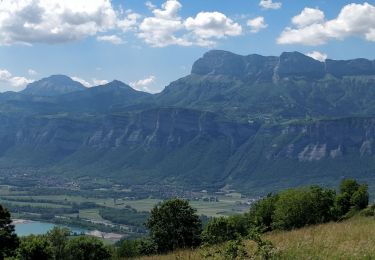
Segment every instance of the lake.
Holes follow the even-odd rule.
[[[76,227],[71,227],[60,225],[45,222],[31,221],[26,221],[23,223],[16,223],[15,226],[16,234],[19,236],[25,236],[33,234],[36,235],[45,234],[55,226],[62,227],[68,227],[71,231],[79,234],[83,232],[83,233],[87,232],[87,230],[78,228]]]

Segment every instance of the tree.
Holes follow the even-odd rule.
[[[279,198],[276,203],[273,217],[273,227],[280,229],[291,229],[303,227],[303,226],[326,222],[332,220],[335,216],[334,212],[335,192],[332,190],[325,190],[316,186],[312,186],[308,188],[294,189],[290,189],[280,193]]]
[[[198,246],[200,243],[200,236],[202,228],[200,219],[196,212],[189,204],[186,200],[176,199],[172,199],[155,206],[152,210],[150,217],[146,223],[146,227],[150,230],[151,239],[156,243],[158,252],[166,252],[181,248],[189,248]]]
[[[267,232],[265,231],[269,231],[272,229],[273,215],[274,214],[276,201],[278,200],[278,195],[267,194],[269,195],[267,197],[263,199],[258,201],[250,207],[249,218],[251,223],[262,231]]]
[[[140,255],[139,244],[140,246],[140,241],[138,240],[124,240],[123,242],[122,240],[117,250],[117,256],[123,258],[132,258],[136,257]]]
[[[337,196],[336,201],[337,209],[340,216],[344,216],[348,213],[353,213],[359,210],[366,208],[368,205],[369,197],[368,190],[368,186],[365,184],[361,185],[354,180],[350,179],[346,179],[341,182],[340,187],[340,194]]]
[[[366,208],[368,205],[369,199],[368,186],[366,185],[361,185],[353,194],[350,200],[351,205],[357,210],[360,210]]]
[[[215,218],[210,221],[205,228],[202,233],[202,241],[207,244],[209,244],[209,245],[222,243],[227,241],[236,239],[237,238],[241,236],[236,232],[236,230],[234,226],[228,219],[229,218],[222,217],[218,217],[220,218]]]
[[[11,256],[13,255],[15,251],[19,244],[19,240],[15,232],[15,228],[12,224],[10,212],[0,204],[0,259],[3,259],[4,257]]]
[[[360,185],[358,184],[356,180],[350,179],[346,179],[342,181],[340,185],[340,193],[342,194],[346,193],[351,197],[354,193],[355,192],[359,189]]]
[[[31,235],[21,239],[21,242],[17,252],[18,259],[23,260],[48,260],[53,259],[54,255],[53,254],[52,244],[49,241],[46,236],[38,235]]]
[[[103,242],[96,238],[87,236],[78,236],[80,237],[75,237],[69,240],[68,241],[65,248],[65,258],[69,260],[103,260],[111,258],[111,253],[107,247],[103,243]]]
[[[51,243],[54,255],[54,259],[59,260],[65,259],[64,250],[71,232],[68,228],[63,228],[55,227],[47,233],[47,237],[48,239]]]

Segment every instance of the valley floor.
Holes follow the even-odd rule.
[[[268,234],[264,237],[271,241],[278,250],[278,255],[277,259],[366,259],[375,259],[375,218],[371,217],[358,217],[338,223],[331,223],[308,227],[297,230],[286,232],[277,232]],[[197,250],[193,251],[182,251],[164,256],[155,256],[140,258],[144,260],[202,259],[202,250]],[[247,249],[250,253],[255,248],[251,241],[246,242]]]

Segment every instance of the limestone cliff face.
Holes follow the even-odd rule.
[[[119,81],[87,89],[77,85],[64,77],[44,79],[30,86],[31,93],[0,93],[0,175],[2,168],[32,168],[58,174],[103,176],[129,184],[142,184],[149,183],[183,185],[189,188],[223,187],[228,184],[247,192],[263,192],[312,183],[335,184],[343,177],[354,177],[374,183],[375,151],[375,62],[364,59],[341,61],[328,60],[320,62],[297,52],[284,53],[279,57],[255,55],[242,56],[223,51],[210,51],[194,64],[191,74],[170,84],[162,93],[154,95],[138,91]]]

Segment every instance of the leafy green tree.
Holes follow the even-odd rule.
[[[350,210],[351,206],[351,197],[347,192],[337,195],[336,200],[336,204],[338,217],[344,216]]]
[[[340,193],[336,199],[336,203],[337,209],[339,216],[344,216],[348,213],[352,213],[365,208],[368,206],[369,197],[368,190],[368,186],[365,184],[361,185],[354,180],[350,179],[346,179],[341,182],[340,187]]]
[[[179,199],[171,199],[157,205],[152,209],[150,217],[146,223],[146,227],[150,230],[150,234],[152,239],[156,244],[159,252],[166,252],[181,248],[189,248],[198,246],[200,243],[200,236],[202,228],[200,219],[195,210],[189,205],[188,201]]]
[[[275,205],[278,199],[278,195],[267,194],[269,195],[265,198],[256,202],[250,209],[249,215],[249,219],[251,223],[262,231],[267,232],[265,231],[270,231],[272,228],[273,217],[275,209]]]
[[[351,205],[357,210],[360,210],[365,208],[368,206],[369,200],[368,186],[366,185],[361,185],[358,189],[358,190],[354,192],[350,200]]]
[[[138,248],[140,255],[152,255],[157,253],[157,246],[155,242],[150,238],[142,238],[138,240],[139,243]]]
[[[50,241],[48,240],[46,236],[40,235],[31,235],[21,239],[21,242],[17,252],[18,259],[23,260],[50,260],[54,258],[52,245]]]
[[[230,222],[228,218],[222,217],[218,217],[220,218],[215,218],[210,221],[204,229],[202,233],[202,241],[207,244],[217,244],[236,239],[236,238],[241,237],[240,236],[236,230],[235,226]]]
[[[350,179],[346,179],[342,181],[340,185],[340,193],[342,194],[347,193],[350,197],[358,190],[360,186],[357,182],[356,180]]]
[[[65,252],[64,254],[65,247],[68,241],[68,237],[69,237],[71,233],[69,229],[68,228],[64,228],[54,227],[53,229],[48,232],[46,236],[51,243],[54,255],[55,260],[60,260],[65,259]]]
[[[12,256],[19,243],[19,239],[15,233],[15,228],[13,224],[12,226],[11,216],[8,210],[5,208],[0,204],[0,260],[8,256]]]
[[[275,228],[288,230],[314,224],[326,222],[334,219],[335,197],[335,192],[332,190],[325,190],[316,186],[312,186],[308,188],[291,189],[281,192],[275,206],[275,211],[273,217],[273,225]]]
[[[139,248],[140,242],[139,240],[122,240],[117,250],[117,256],[123,258],[133,258],[135,257],[140,256],[140,252]]]
[[[75,237],[69,240],[68,241],[65,248],[65,255],[66,259],[71,260],[103,260],[111,258],[111,253],[108,248],[104,245],[102,241],[96,238],[87,236],[78,236],[80,237]]]

